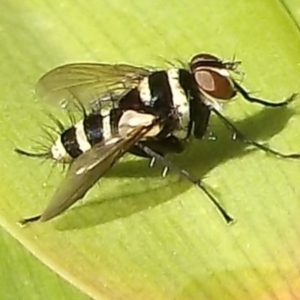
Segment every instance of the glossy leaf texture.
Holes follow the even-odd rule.
[[[63,112],[36,98],[33,91],[38,78],[51,69],[66,63],[89,61],[168,67],[167,61],[187,60],[198,52],[208,52],[228,60],[234,56],[243,63],[241,67],[245,74],[242,84],[250,91],[266,99],[280,101],[294,92],[300,92],[300,43],[298,1],[255,0],[251,1],[228,0],[154,1],[90,0],[16,1],[0,0],[0,34],[1,46],[0,151],[1,169],[0,192],[0,225],[25,247],[11,242],[6,254],[10,262],[7,279],[19,281],[18,270],[30,268],[30,274],[41,274],[41,283],[32,275],[28,275],[29,285],[23,285],[24,295],[36,295],[25,299],[143,299],[147,300],[232,299],[297,299],[300,293],[299,271],[300,223],[300,161],[278,159],[247,147],[242,143],[232,140],[231,135],[216,117],[212,118],[210,126],[218,140],[194,141],[183,154],[170,157],[173,161],[203,179],[213,193],[237,220],[235,225],[227,226],[203,194],[197,189],[171,173],[164,179],[160,177],[161,169],[158,164],[150,170],[147,160],[127,156],[79,203],[60,217],[48,223],[36,224],[26,228],[19,228],[16,221],[23,217],[40,213],[64,175],[59,166],[53,168],[49,161],[42,164],[37,160],[17,156],[12,149],[17,146],[30,149],[35,143],[31,140],[42,141],[41,123],[50,124],[44,113],[50,111],[59,117],[68,120]],[[239,99],[226,106],[223,112],[248,136],[284,152],[300,151],[300,133],[299,100],[284,109],[266,109]],[[31,265],[32,259],[27,250],[61,277],[60,288],[54,289],[50,271],[35,263]],[[6,285],[1,285],[2,299],[15,299],[14,291]],[[78,287],[78,293],[71,289],[65,280]]]

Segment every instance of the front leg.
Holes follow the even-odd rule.
[[[296,153],[286,154],[279,152],[262,144],[256,142],[246,137],[239,129],[217,110],[213,108],[212,107],[212,111],[218,116],[228,129],[232,132],[235,139],[238,139],[245,143],[253,146],[267,153],[269,153],[278,157],[284,158],[288,158],[299,159],[300,157],[300,153]]]
[[[262,99],[255,98],[250,96],[248,92],[242,88],[242,86],[237,83],[237,82],[233,80],[233,83],[236,90],[243,96],[245,100],[263,105],[269,107],[279,107],[288,105],[290,103],[295,100],[298,94],[299,93],[294,93],[282,102],[273,103]]]

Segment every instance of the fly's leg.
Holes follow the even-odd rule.
[[[283,101],[275,103],[271,102],[265,100],[252,97],[249,94],[246,90],[242,88],[242,86],[237,83],[238,82],[233,81],[235,89],[244,97],[244,99],[250,102],[256,103],[269,107],[279,107],[288,105],[290,103],[295,100],[298,94],[296,93],[294,93]]]
[[[212,107],[212,111],[216,114],[229,130],[233,132],[233,134],[234,138],[240,140],[245,143],[253,146],[265,152],[276,156],[282,158],[286,158],[299,159],[300,157],[300,153],[293,153],[287,154],[279,152],[269,147],[254,141],[248,138],[233,124],[224,116],[217,110],[213,108]]]
[[[234,219],[230,216],[218,201],[207,189],[203,184],[203,182],[199,179],[195,177],[185,170],[180,168],[164,157],[154,151],[148,147],[140,143],[136,144],[146,153],[151,157],[155,157],[155,160],[160,161],[165,167],[165,169],[169,169],[175,172],[193,184],[200,188],[215,206],[218,210],[226,222],[228,224],[233,223]]]

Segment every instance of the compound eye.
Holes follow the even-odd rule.
[[[195,72],[195,78],[197,83],[200,88],[206,92],[211,92],[215,90],[216,88],[216,83],[213,74],[208,70],[200,70]]]
[[[236,93],[233,87],[232,81],[231,81],[230,77],[224,76],[216,71],[209,68],[200,68],[194,72],[194,77],[197,84],[200,90],[206,94],[214,98],[224,100],[228,100],[234,97]]]

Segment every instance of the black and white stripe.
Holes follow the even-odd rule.
[[[187,136],[187,130],[191,131],[191,118],[195,124],[194,133],[196,136],[201,138],[205,132],[209,116],[209,110],[199,98],[199,92],[194,82],[193,76],[187,70],[174,68],[167,70],[155,71],[147,77],[142,80],[138,87],[131,90],[119,100],[118,107],[105,112],[88,114],[81,120],[73,126],[62,132],[54,144],[51,148],[51,155],[53,159],[62,162],[69,162],[90,149],[96,144],[104,142],[119,132],[119,121],[124,111],[128,110],[132,110],[169,118],[171,111],[175,109],[176,120],[170,121],[171,126],[167,126],[166,132],[161,141],[166,138],[171,134],[173,143],[174,138],[182,139]],[[133,151],[137,155],[142,155],[141,153]],[[196,120],[200,117],[200,120]]]
[[[101,142],[105,139],[103,127],[104,119],[101,114],[96,114],[92,114],[86,115],[83,119],[78,122],[61,133],[52,146],[50,150],[50,154],[55,161],[61,162],[68,163],[90,149],[94,145]]]
[[[191,75],[186,71],[182,69],[171,69],[164,71],[159,71],[155,72],[148,77],[143,79],[141,83],[138,88],[140,93],[140,97],[142,101],[146,106],[150,106],[158,110],[163,109],[167,109],[171,107],[176,108],[178,113],[182,119],[182,125],[188,122],[189,112],[189,106],[188,91],[182,82],[184,79],[184,77],[180,75],[184,72],[188,73],[188,75],[186,78],[192,80]]]
[[[140,98],[145,105],[150,106],[159,111],[163,111],[165,109],[175,108],[178,118],[177,128],[171,130],[174,136],[180,139],[185,138],[189,136],[193,127],[193,133],[196,138],[202,138],[206,131],[210,113],[209,109],[200,93],[197,85],[192,74],[185,69],[179,69],[173,68],[163,71],[153,72],[150,76],[144,79],[139,86]]]

